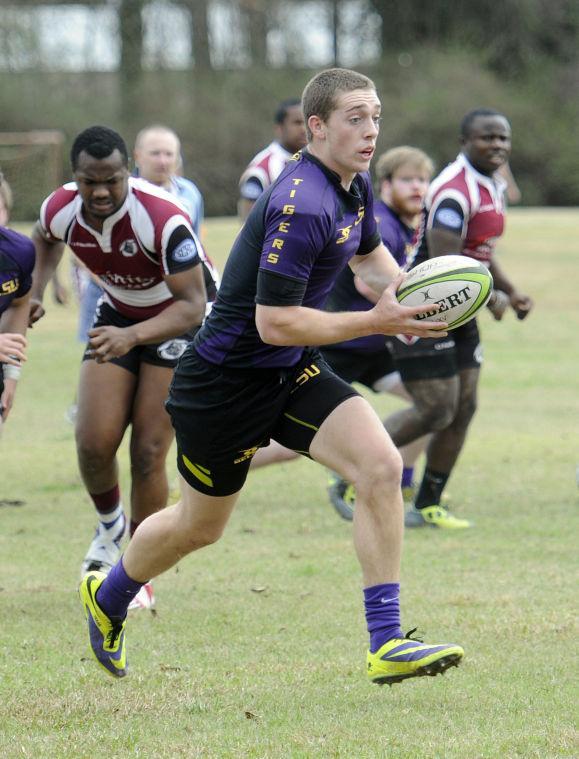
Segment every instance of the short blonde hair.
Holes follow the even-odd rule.
[[[336,97],[338,93],[362,89],[370,89],[376,91],[375,83],[364,75],[348,69],[338,68],[323,70],[313,77],[305,87],[302,96],[302,109],[305,122],[308,141],[312,140],[312,133],[308,126],[309,116],[316,115],[326,123],[336,105]]]
[[[382,154],[379,158],[377,162],[375,171],[378,182],[380,183],[386,180],[391,180],[394,174],[403,166],[410,166],[416,170],[423,171],[430,179],[434,171],[434,164],[428,155],[421,149],[409,146],[400,146],[391,149]]]

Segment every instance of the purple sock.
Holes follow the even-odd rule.
[[[112,618],[122,619],[126,616],[128,607],[130,603],[137,594],[144,583],[138,582],[133,580],[126,574],[121,559],[112,569],[98,590],[96,595],[96,599],[99,605],[106,615]]]
[[[364,589],[364,601],[367,626],[370,636],[370,651],[374,653],[389,640],[393,638],[403,637],[400,625],[400,614],[399,605],[400,587],[399,583],[391,583],[372,586]]]
[[[411,487],[413,483],[414,467],[404,467],[403,469],[401,485],[402,488]]]

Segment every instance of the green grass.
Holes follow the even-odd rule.
[[[308,460],[253,472],[222,542],[187,559],[156,581],[158,615],[135,614],[128,628],[131,677],[117,683],[100,672],[90,656],[76,590],[79,565],[93,528],[93,517],[77,471],[72,430],[63,414],[74,396],[80,349],[74,338],[76,309],[55,307],[31,333],[29,356],[12,415],[0,440],[2,498],[23,498],[24,507],[0,507],[0,757],[367,757],[546,758],[578,756],[574,659],[577,653],[573,593],[577,579],[575,466],[579,461],[577,357],[579,267],[576,250],[577,211],[511,210],[501,258],[508,273],[536,299],[536,310],[525,323],[508,316],[502,324],[481,316],[486,353],[479,412],[449,488],[457,511],[476,519],[476,529],[459,535],[417,531],[406,536],[403,572],[403,613],[406,627],[420,626],[430,640],[456,640],[466,648],[465,663],[442,678],[413,680],[391,689],[371,686],[364,677],[365,634],[359,572],[351,545],[351,526],[337,517],[326,501],[324,472]],[[208,251],[221,266],[237,226],[229,219],[207,222]],[[396,408],[398,401],[384,396],[373,400],[381,414]],[[128,489],[127,450],[121,450],[122,488]],[[175,467],[172,453],[168,463],[173,478]]]

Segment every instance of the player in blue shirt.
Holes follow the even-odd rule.
[[[394,294],[402,279],[400,268],[380,240],[374,215],[372,191],[368,171],[379,131],[380,103],[372,80],[346,69],[330,69],[315,76],[305,88],[302,101],[308,133],[308,147],[286,167],[276,182],[258,200],[234,244],[213,309],[176,369],[167,406],[176,430],[182,491],[180,502],[146,519],[138,528],[123,557],[106,577],[98,572],[87,573],[79,589],[88,622],[91,648],[99,663],[114,677],[126,675],[125,627],[127,606],[144,582],[166,570],[190,552],[216,541],[222,534],[246,478],[253,453],[272,438],[340,473],[356,486],[357,502],[354,519],[354,545],[362,568],[367,625],[371,637],[366,670],[371,681],[383,684],[423,675],[435,675],[458,663],[464,652],[458,644],[427,645],[404,636],[400,627],[399,579],[403,524],[400,456],[368,402],[333,372],[317,350],[303,346],[328,344],[376,333],[439,334],[445,323],[416,320],[426,307],[409,308],[399,305]],[[369,311],[337,313],[321,310],[338,274],[347,265],[381,297]]]

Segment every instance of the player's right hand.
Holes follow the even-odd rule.
[[[416,318],[421,314],[431,313],[439,308],[437,304],[431,304],[423,306],[410,307],[400,305],[396,297],[396,293],[406,275],[401,275],[386,288],[379,300],[372,310],[377,322],[377,334],[391,335],[404,334],[420,337],[441,337],[447,335],[447,324],[443,321],[426,321]]]
[[[30,303],[29,318],[29,327],[32,327],[34,323],[44,316],[46,312],[40,300],[31,297]]]
[[[16,333],[4,333],[0,335],[0,362],[15,366],[19,366],[21,362],[26,361],[25,349],[27,345],[27,340],[23,335]]]

